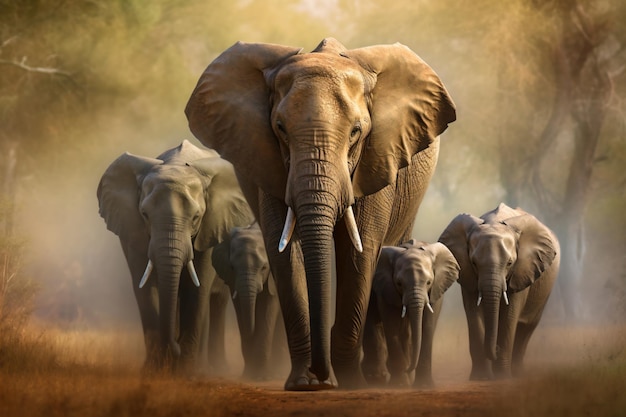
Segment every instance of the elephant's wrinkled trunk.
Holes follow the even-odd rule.
[[[417,366],[421,349],[422,335],[422,327],[424,307],[427,301],[424,296],[418,292],[414,292],[410,297],[408,304],[408,309],[411,332],[411,343],[410,362],[406,372],[408,373],[413,371]]]
[[[301,240],[307,282],[309,302],[311,350],[312,360],[311,370],[321,381],[329,379],[330,367],[330,287],[333,228],[334,230],[335,213],[319,214],[319,205],[313,206],[301,206],[298,211],[298,229]]]
[[[237,295],[237,302],[239,306],[241,315],[240,326],[241,339],[242,343],[242,348],[254,350],[255,347],[251,346],[253,342],[253,336],[255,332],[256,325],[255,321],[256,315],[256,304],[258,292],[254,277],[248,277],[250,278],[238,279],[236,287]]]
[[[498,279],[498,283],[492,282],[482,290],[482,306],[485,325],[485,331],[484,348],[487,359],[492,360],[496,360],[497,354],[497,341],[499,322],[499,314],[502,291],[501,285]]]
[[[171,225],[161,228],[164,232],[153,235],[151,245],[154,249],[150,255],[155,265],[158,279],[160,330],[163,347],[169,347],[173,356],[178,358],[181,354],[181,348],[177,341],[177,309],[180,278],[183,267],[191,257],[190,251],[191,239],[176,227]]]

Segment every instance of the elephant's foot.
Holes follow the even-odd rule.
[[[434,381],[430,375],[419,375],[421,376],[416,376],[413,385],[414,388],[425,389],[431,389],[435,387]]]
[[[356,368],[348,369],[335,369],[335,374],[337,378],[338,384],[340,389],[345,389],[350,390],[366,388],[367,384],[365,378],[362,373],[360,367],[357,366]]]
[[[472,369],[469,379],[472,381],[482,381],[493,380],[494,378],[493,373],[489,370],[478,370]]]
[[[397,374],[392,374],[390,379],[389,382],[389,386],[401,388],[410,386],[410,379],[408,374],[404,372]]]
[[[329,378],[321,382],[314,374],[305,369],[304,373],[299,374],[292,372],[286,382],[284,388],[287,391],[316,391],[333,389],[338,386]]]
[[[388,372],[384,371],[385,372],[376,372],[364,373],[364,377],[366,381],[369,386],[377,386],[379,387],[386,386],[389,380],[390,376]]]

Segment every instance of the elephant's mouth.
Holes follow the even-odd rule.
[[[360,236],[354,215],[352,207],[348,206],[343,215],[346,226],[351,240],[355,248],[358,252],[362,252],[363,248]],[[288,244],[293,234],[296,223],[296,217],[291,207],[288,207],[288,210],[285,222],[279,243],[278,251],[282,253]]]

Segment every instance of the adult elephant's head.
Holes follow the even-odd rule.
[[[338,219],[344,217],[357,251],[363,249],[351,209],[356,198],[376,192],[396,181],[398,170],[409,165],[413,156],[430,145],[456,117],[453,103],[439,78],[430,67],[408,48],[400,44],[374,46],[350,50],[331,38],[322,41],[312,53],[300,53],[302,49],[278,45],[237,43],[214,60],[203,73],[186,107],[190,129],[199,140],[232,162],[242,182],[253,184],[286,204],[288,215],[279,249],[284,250],[295,227],[301,240],[311,303],[324,298],[329,291],[333,229]],[[313,349],[327,343],[315,339],[318,327],[323,334],[329,327],[318,322],[321,307],[311,305]]]
[[[441,235],[439,241],[445,244],[455,256],[461,268],[458,282],[464,290],[477,295],[477,304],[481,304],[485,322],[485,337],[484,344],[486,358],[495,361],[499,319],[501,303],[508,304],[508,294],[515,293],[524,290],[541,277],[542,273],[550,266],[556,257],[557,245],[549,229],[530,214],[525,213],[501,220],[479,218],[469,214],[460,214],[454,218]],[[499,208],[512,210],[502,204]]]
[[[142,288],[154,270],[157,275],[162,339],[176,357],[180,353],[180,348],[176,341],[176,308],[181,273],[186,267],[196,286],[201,285],[193,265],[194,250],[201,253],[224,239],[232,227],[250,221],[251,213],[239,187],[231,164],[220,158],[216,152],[197,148],[186,140],[181,145],[155,158],[150,158],[124,153],[109,166],[101,178],[97,193],[101,216],[105,219],[108,229],[119,236],[125,251],[143,251],[147,257],[146,270],[138,286]]]

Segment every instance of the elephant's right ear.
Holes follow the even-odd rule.
[[[144,222],[139,211],[139,188],[144,177],[154,166],[162,164],[162,160],[133,155],[127,152],[119,157],[107,168],[100,181],[97,191],[97,196],[99,203],[99,213],[106,223],[108,229],[122,238],[129,237],[138,233],[143,233],[147,235]]]
[[[270,124],[270,90],[266,81],[265,74],[290,57],[299,53],[302,49],[272,44],[250,43],[238,42],[220,55],[209,65],[201,76],[187,104],[185,111],[192,132],[205,146],[217,150],[221,156],[231,162],[239,175],[254,182],[272,195],[284,199],[284,194],[287,176],[279,145]]]
[[[446,246],[454,256],[460,268],[458,283],[465,289],[469,291],[477,291],[477,277],[469,257],[468,237],[471,231],[474,226],[482,224],[483,220],[472,215],[463,213],[456,216],[441,234],[438,240]]]

